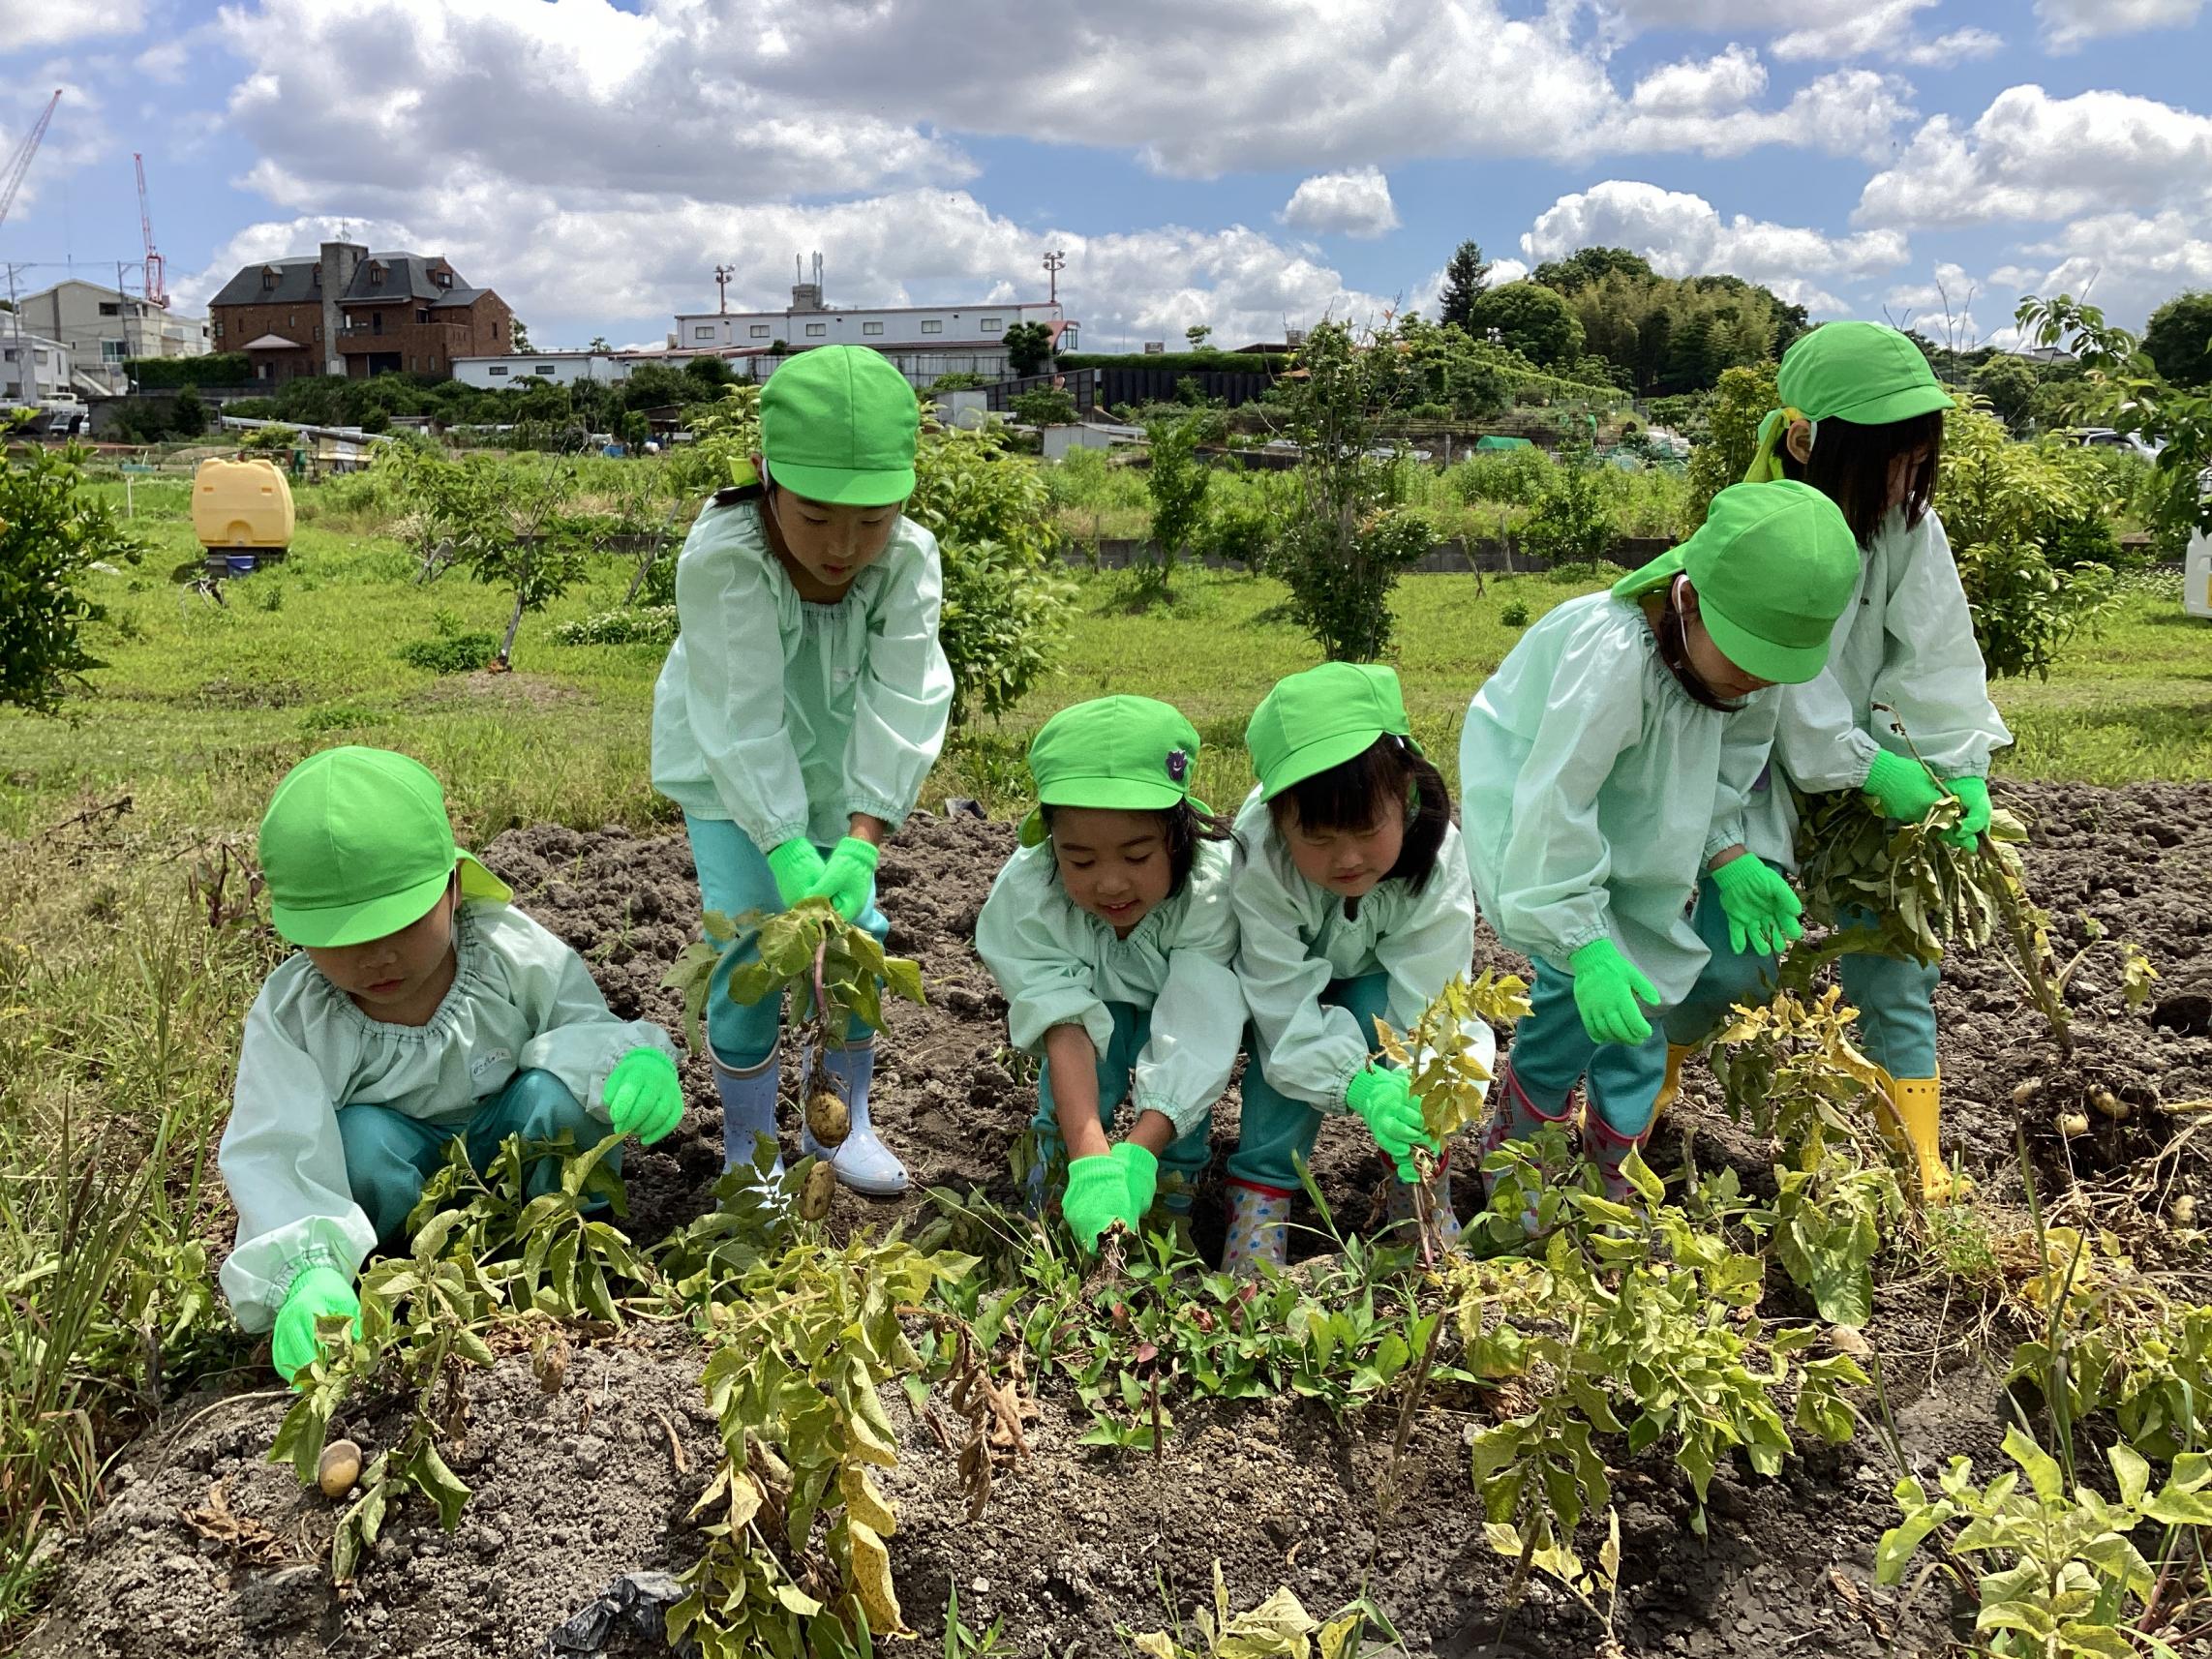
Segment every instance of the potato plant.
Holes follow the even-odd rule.
[[[2191,1592],[2193,1562],[2200,1557],[2203,1528],[2212,1527],[2212,1461],[2198,1451],[2178,1456],[2164,1482],[2154,1484],[2152,1464],[2124,1443],[2106,1448],[2113,1498],[2068,1478],[2061,1463],[2016,1425],[2005,1435],[2004,1452],[2016,1467],[1979,1487],[1969,1459],[1954,1456],[1933,1493],[1908,1475],[1894,1490],[1903,1520],[1883,1536],[1876,1557],[1877,1583],[1896,1584],[1924,1545],[1931,1545],[1941,1569],[1976,1597],[1975,1629],[1998,1659],[2178,1659],[2196,1641],[2165,1638],[2184,1613],[2193,1614],[2192,1640],[2205,1635],[2202,1597]],[[2166,1529],[2149,1558],[2136,1538],[2147,1523]]]

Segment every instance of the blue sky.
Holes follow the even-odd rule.
[[[1592,242],[1635,247],[1668,272],[1737,271],[1828,315],[1908,317],[1936,334],[2001,342],[2020,292],[2083,287],[2130,323],[2175,290],[2212,285],[2212,26],[2205,0],[0,0],[0,123],[12,147],[57,86],[65,97],[0,240],[26,292],[75,270],[106,281],[140,250],[131,153],[145,153],[157,242],[180,301],[198,304],[242,263],[307,251],[343,226],[376,245],[440,254],[512,303],[540,346],[657,342],[677,310],[712,309],[715,263],[734,266],[733,304],[781,304],[796,254],[824,253],[832,301],[849,305],[1038,295],[1045,247],[1067,250],[1062,294],[1095,349],[1213,325],[1220,345],[1279,336],[1284,324],[1434,302],[1441,265],[1462,237],[1476,238],[1504,274]]]

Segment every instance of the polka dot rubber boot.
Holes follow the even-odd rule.
[[[1233,1181],[1227,1183],[1228,1222],[1222,1265],[1226,1272],[1254,1276],[1264,1265],[1280,1270],[1287,1265],[1287,1235],[1291,1194],[1288,1191]]]

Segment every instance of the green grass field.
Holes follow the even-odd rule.
[[[439,677],[399,661],[396,649],[446,626],[497,632],[506,619],[502,596],[453,573],[425,588],[394,542],[306,526],[285,564],[227,585],[222,608],[167,580],[197,552],[182,522],[140,513],[156,546],[137,570],[93,580],[109,619],[93,631],[94,651],[108,663],[58,719],[1,713],[0,836],[22,837],[92,804],[130,793],[138,825],[205,833],[250,830],[273,783],[299,756],[335,741],[362,741],[409,749],[440,773],[466,832],[481,840],[518,822],[645,824],[673,816],[649,786],[651,689],[663,653],[659,646],[568,647],[555,643],[554,626],[618,603],[628,567],[608,561],[589,584],[522,628],[513,677]],[[1038,723],[1066,704],[1118,690],[1142,690],[1178,704],[1208,742],[1200,783],[1217,805],[1236,800],[1249,784],[1240,746],[1244,718],[1275,679],[1318,660],[1318,650],[1283,612],[1284,589],[1270,581],[1196,570],[1179,575],[1170,607],[1131,615],[1114,576],[1079,576],[1079,614],[1061,671],[1005,721],[955,737],[924,799],[969,794],[1012,811],[1023,789],[1019,755]],[[2020,742],[1999,765],[2017,775],[2106,783],[2212,777],[2212,630],[2150,590],[2132,593],[2100,636],[2075,641],[2049,681],[2000,681],[1996,695]],[[1518,637],[1499,618],[1516,600],[1534,617],[1588,586],[1547,579],[1421,575],[1400,586],[1396,656],[1418,735],[1450,776],[1465,706]]]

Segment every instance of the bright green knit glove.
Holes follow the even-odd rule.
[[[1966,775],[1948,780],[1948,788],[1959,800],[1963,809],[1961,820],[1949,834],[1949,839],[1961,848],[1972,849],[1981,835],[1987,830],[1991,820],[1992,804],[1986,780],[1981,776]]]
[[[1112,1146],[1108,1156],[1121,1167],[1128,1194],[1130,1215],[1139,1220],[1150,1211],[1156,1195],[1159,1166],[1156,1155],[1136,1143],[1125,1140]]]
[[[808,894],[823,876],[825,865],[823,858],[814,846],[803,836],[795,836],[777,845],[766,858],[782,902],[787,909]]]
[[[635,1134],[642,1145],[652,1145],[676,1128],[682,1117],[684,1100],[675,1064],[660,1048],[641,1044],[625,1052],[610,1071],[602,1088],[602,1101],[608,1110],[611,1126],[620,1135]]]
[[[1142,1213],[1133,1207],[1122,1162],[1110,1155],[1099,1155],[1073,1160],[1068,1166],[1068,1179],[1062,1201],[1063,1216],[1081,1248],[1096,1252],[1101,1235],[1117,1221],[1134,1230]]]
[[[1411,1184],[1420,1178],[1409,1155],[1416,1144],[1438,1152],[1438,1145],[1428,1134],[1419,1102],[1411,1097],[1409,1077],[1404,1071],[1371,1064],[1352,1078],[1346,1092],[1347,1105],[1364,1120],[1379,1147],[1393,1161],[1401,1179]]]
[[[869,902],[880,853],[871,841],[849,835],[838,842],[805,896],[828,896],[841,919],[849,923],[856,921]]]
[[[1595,1042],[1637,1046],[1651,1039],[1652,1029],[1638,1004],[1656,1006],[1660,999],[1655,986],[1605,937],[1583,946],[1568,958],[1574,996],[1589,1038]]]
[[[1886,750],[1879,752],[1871,765],[1864,790],[1886,818],[1901,823],[1919,823],[1946,797],[1943,787],[1923,763]]]
[[[354,1334],[358,1336],[360,1304],[351,1282],[331,1267],[318,1265],[305,1268],[292,1279],[276,1320],[272,1338],[272,1363],[280,1377],[290,1383],[318,1358],[321,1350],[316,1327],[319,1318],[351,1315]]]
[[[1803,937],[1802,903],[1786,880],[1757,856],[1746,853],[1711,871],[1719,901],[1728,921],[1730,949],[1741,956],[1748,950],[1763,955],[1778,955],[1789,944]]]

